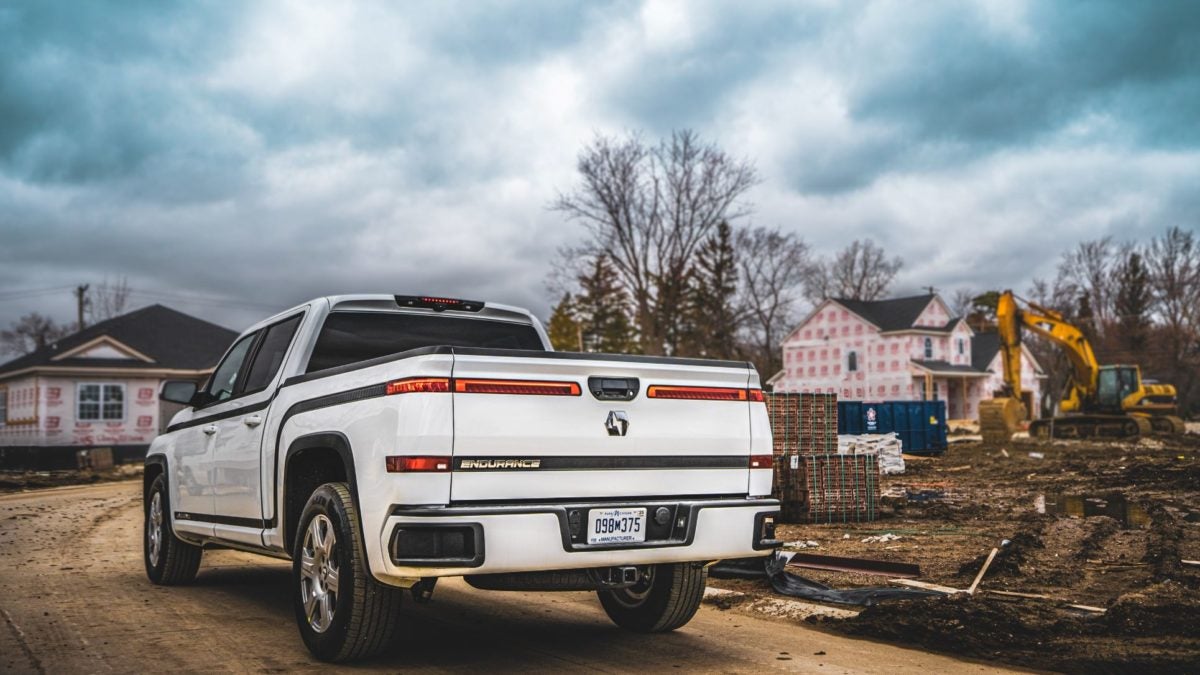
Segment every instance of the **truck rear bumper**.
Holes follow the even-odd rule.
[[[393,507],[377,539],[385,566],[372,570],[381,582],[401,583],[412,578],[701,561],[764,555],[779,545],[774,539],[774,521],[780,509],[777,499],[672,499],[643,501],[635,499],[616,503],[587,501],[506,506]],[[592,545],[586,543],[588,509],[646,508],[647,540],[641,543]]]

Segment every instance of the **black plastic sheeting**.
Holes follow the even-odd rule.
[[[775,592],[786,596],[831,603],[864,606],[870,606],[882,601],[898,599],[911,599],[943,595],[938,592],[914,588],[870,587],[847,589],[836,589],[789,572],[784,568],[790,556],[780,553],[763,557],[722,560],[709,569],[710,576],[717,578],[764,579],[769,581]]]

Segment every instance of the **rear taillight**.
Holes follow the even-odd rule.
[[[450,391],[450,380],[446,378],[408,378],[387,383],[386,393],[389,395],[411,393],[446,393]]]
[[[392,473],[415,472],[450,472],[450,458],[445,456],[387,456],[385,459],[387,472]]]
[[[651,385],[647,391],[647,398],[691,400],[736,401],[753,401],[764,402],[764,397],[761,389],[689,386]]]
[[[517,380],[484,379],[454,379],[454,393],[501,394],[520,395],[569,396],[580,396],[582,389],[578,383],[572,382]]]
[[[749,459],[749,469],[769,469],[773,468],[774,458],[772,454],[766,454],[764,455],[751,455]]]

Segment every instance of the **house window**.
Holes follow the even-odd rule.
[[[959,355],[963,355],[965,352],[965,340],[962,338],[957,338],[957,351]]]
[[[77,392],[77,406],[76,416],[79,421],[123,420],[125,416],[125,386],[121,384],[79,384]]]
[[[924,340],[924,359],[933,359],[933,346],[932,339],[927,336]]]
[[[847,371],[852,372],[857,371],[857,351],[849,351],[847,359]]]
[[[0,427],[5,426],[7,419],[7,389],[0,389]]]

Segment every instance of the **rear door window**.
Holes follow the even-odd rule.
[[[303,314],[292,317],[268,327],[246,376],[243,393],[251,393],[265,389],[274,378],[280,368]]]
[[[372,359],[422,347],[441,346],[533,350],[541,351],[545,349],[540,336],[532,325],[451,316],[374,312],[334,312],[327,317],[319,335],[306,371],[312,372]]]

